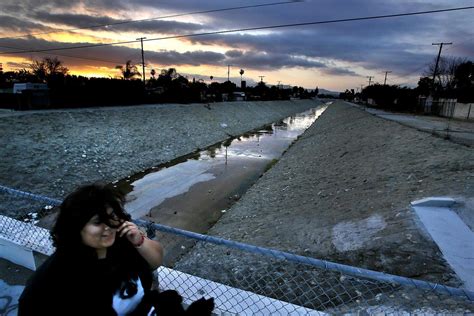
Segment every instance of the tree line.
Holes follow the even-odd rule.
[[[420,98],[426,98],[430,97],[434,100],[445,99],[455,99],[461,103],[474,103],[474,66],[472,61],[453,57],[441,59],[435,75],[435,62],[430,64],[429,68],[419,80],[415,88],[402,87],[397,85],[388,85],[376,84],[364,87],[360,92],[355,92],[354,89],[348,89],[344,92],[340,94],[340,98],[351,101],[356,101],[367,103],[370,98],[378,107],[399,111],[411,111],[415,112],[421,110],[420,105]]]
[[[49,107],[78,107],[139,104],[154,103],[193,103],[222,101],[223,97],[229,100],[235,99],[234,92],[244,92],[247,100],[286,100],[292,97],[305,98],[310,98],[317,95],[317,89],[309,91],[301,87],[282,88],[275,86],[268,86],[265,82],[260,82],[254,87],[241,88],[231,81],[221,83],[213,81],[210,75],[211,83],[206,83],[202,80],[189,79],[185,76],[179,74],[175,68],[162,69],[158,72],[152,69],[145,83],[141,80],[141,74],[138,69],[129,59],[124,65],[119,65],[115,67],[120,74],[114,78],[101,78],[80,76],[70,74],[68,69],[57,57],[46,57],[42,59],[34,61],[25,69],[0,73],[0,89],[11,89],[14,83],[22,82],[41,83],[47,83],[49,91]],[[17,97],[0,93],[0,104],[12,107],[18,102]],[[241,70],[241,75],[245,72]]]

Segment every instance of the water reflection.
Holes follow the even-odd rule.
[[[256,175],[251,176],[256,178],[265,171],[265,166],[274,159],[278,159],[294,140],[300,135],[323,113],[327,106],[322,106],[287,118],[279,122],[264,127],[258,130],[244,134],[238,137],[229,139],[190,156],[185,161],[180,161],[173,165],[169,164],[161,168],[156,168],[137,176],[132,177],[131,190],[127,196],[126,210],[135,218],[149,214],[149,211],[167,199],[188,192],[195,184],[211,181],[218,183],[224,181],[226,186],[233,187],[241,187],[242,183],[236,183],[243,169],[252,169]]]

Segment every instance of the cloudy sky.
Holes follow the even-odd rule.
[[[99,43],[129,42],[144,36],[146,72],[172,67],[190,79],[201,78],[208,82],[211,75],[218,81],[226,81],[228,68],[232,82],[240,83],[239,69],[245,69],[243,77],[250,84],[260,80],[260,75],[269,84],[298,85],[308,88],[318,87],[336,91],[368,85],[367,76],[373,76],[372,82],[384,83],[385,71],[390,71],[386,83],[414,86],[427,67],[436,57],[439,48],[431,43],[452,41],[453,45],[443,47],[443,55],[474,59],[474,9],[467,10],[391,18],[221,33],[201,36],[177,37],[183,35],[291,24],[375,16],[473,6],[474,0],[433,0],[429,1],[385,0],[359,0],[337,1],[331,0],[275,1],[163,0],[96,0],[2,0],[0,4],[0,62],[5,70],[24,68],[33,60],[48,56],[58,56],[73,74],[113,77],[119,74],[115,66],[129,60],[137,64],[141,62],[140,42],[75,49],[20,53],[18,51],[45,50],[55,48],[68,48]],[[201,13],[208,11],[244,6],[253,6],[262,4],[272,4],[267,6]]]

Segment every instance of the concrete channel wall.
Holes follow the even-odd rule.
[[[0,162],[0,184],[14,188],[60,199],[79,185],[96,181],[115,181],[181,156],[251,130],[319,105],[319,100],[293,100],[289,101],[248,102],[234,102],[203,104],[167,104],[104,108],[92,108],[76,110],[62,110],[11,112],[3,111],[0,115],[0,153],[2,158]],[[17,216],[20,208],[9,203],[5,208],[7,216]]]

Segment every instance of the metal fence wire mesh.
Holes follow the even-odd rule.
[[[464,290],[357,268],[298,255],[226,240],[216,237],[188,232],[141,220],[135,221],[147,231],[149,237],[159,240],[165,248],[164,266],[157,270],[158,283],[161,290],[172,289],[177,290],[183,297],[185,305],[203,297],[214,297],[216,305],[215,313],[223,315],[286,315],[290,314],[331,315],[349,314],[364,315],[368,314],[393,315],[424,314],[465,314],[474,312],[474,293]],[[51,215],[57,200],[39,200],[38,196],[17,194],[18,192],[5,190],[0,187],[1,208],[0,227],[2,237],[18,243],[28,240],[28,247],[32,248],[44,245],[43,250],[50,248],[46,253],[52,252],[48,230],[37,226],[47,223],[55,216]],[[21,235],[15,232],[21,225],[23,230]],[[16,208],[21,208],[21,212],[15,213]]]
[[[54,218],[55,209],[60,201],[23,192],[0,186],[0,237],[45,254],[51,254],[54,250],[49,239],[49,231],[41,228],[50,228]]]
[[[327,267],[314,266],[310,261],[304,262],[304,257],[294,255],[296,260],[289,260],[292,254],[284,253],[284,255],[248,245],[248,249],[234,249],[225,244],[217,244],[206,241],[195,241],[191,246],[189,237],[180,236],[170,232],[164,232],[162,227],[156,226],[159,230],[157,237],[165,247],[165,266],[185,274],[171,273],[167,270],[159,273],[159,282],[162,289],[179,289],[193,300],[202,296],[215,297],[219,303],[217,306],[228,312],[240,314],[259,314],[263,315],[276,314],[339,314],[353,313],[384,314],[437,314],[468,313],[474,311],[474,302],[461,293],[449,293],[450,288],[442,289],[443,286],[427,289],[417,288],[415,284],[411,285],[376,279],[367,272],[368,277],[362,277],[339,271],[329,263]],[[366,270],[348,267],[360,272],[364,274]],[[242,290],[235,293],[234,289]]]

